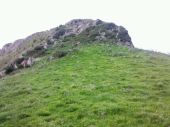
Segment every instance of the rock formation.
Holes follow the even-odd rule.
[[[86,41],[103,41],[107,42],[108,41],[113,43],[125,45],[129,47],[134,47],[130,37],[127,30],[124,27],[120,26],[115,25],[117,24],[112,23],[108,23],[100,20],[82,19],[74,19],[64,25],[61,25],[48,31],[39,32],[31,35],[24,39],[22,39],[18,40],[13,43],[9,43],[5,45],[4,46],[0,51],[0,70],[6,66],[12,63],[15,59],[20,58],[23,56],[21,55],[28,53],[33,55],[29,55],[29,57],[39,56],[44,53],[44,50],[48,48],[49,45],[53,45],[61,41],[66,37],[71,36],[79,36],[83,37],[88,40]],[[41,48],[39,47],[43,48],[40,50],[36,48]],[[79,41],[81,44],[81,40],[76,40]]]

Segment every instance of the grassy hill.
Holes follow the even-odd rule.
[[[48,61],[48,55],[45,56],[31,68],[19,70],[14,74],[7,76],[0,80],[0,127],[170,127],[170,57],[163,54],[128,48],[122,46],[98,43],[92,44],[82,44],[75,48],[65,57]],[[52,49],[47,51],[49,55],[55,51]],[[62,50],[66,50],[65,46]]]

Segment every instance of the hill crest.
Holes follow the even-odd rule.
[[[59,25],[61,26],[46,31],[35,33],[31,35],[24,39],[21,39],[17,40],[13,43],[9,43],[5,45],[4,45],[2,49],[0,49],[0,69],[1,69],[11,63],[17,58],[21,58],[23,54],[29,50],[33,49],[38,46],[42,45],[44,46],[53,45],[64,39],[65,37],[70,36],[76,36],[81,35],[85,37],[83,38],[89,38],[90,41],[110,41],[114,43],[125,45],[130,47],[134,47],[130,37],[127,30],[123,27],[121,26],[117,26],[117,25],[113,23],[109,23],[102,21],[98,19],[97,20],[87,19],[74,19],[64,24],[66,25]]]

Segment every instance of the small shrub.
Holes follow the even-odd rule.
[[[66,51],[58,51],[52,55],[54,56],[52,57],[57,58],[61,58],[67,55],[69,53]]]
[[[9,116],[6,114],[1,114],[0,117],[0,124],[5,122],[5,121],[9,120]]]
[[[55,42],[51,39],[47,39],[47,45],[53,45],[54,43]]]
[[[37,51],[40,50],[44,50],[44,46],[42,45],[38,45],[40,46],[37,46],[33,49]]]
[[[23,119],[29,117],[30,117],[30,115],[25,113],[20,114],[18,117],[20,118],[18,119]]]
[[[5,74],[9,74],[13,72],[15,70],[13,66],[9,65],[11,66],[7,66],[5,69]]]
[[[50,116],[52,114],[50,112],[46,111],[40,111],[38,114],[38,116]]]
[[[111,53],[112,58],[113,57],[116,57],[127,56],[128,54],[124,52],[113,52],[115,53]]]
[[[32,50],[27,51],[25,55],[25,56],[29,57],[28,56],[36,57],[34,58],[39,57],[40,57],[44,55],[45,53],[45,49],[41,49],[37,47],[38,48],[36,48]]]
[[[63,28],[58,28],[54,36],[53,37],[53,38],[58,39],[65,34],[66,30]]]
[[[4,105],[6,104],[1,103],[3,104],[0,103],[0,109],[6,106]]]
[[[23,56],[22,58],[18,58],[13,62],[16,63],[17,65],[22,63],[25,59]]]

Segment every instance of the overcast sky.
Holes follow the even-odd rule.
[[[170,52],[170,0],[0,0],[0,48],[6,43],[12,42],[17,39],[24,38],[29,35],[34,33],[52,28],[65,23],[72,19],[82,18],[99,19],[110,22],[114,22],[118,25],[122,25],[128,30],[133,42],[135,46],[139,48],[160,51],[165,53]]]

